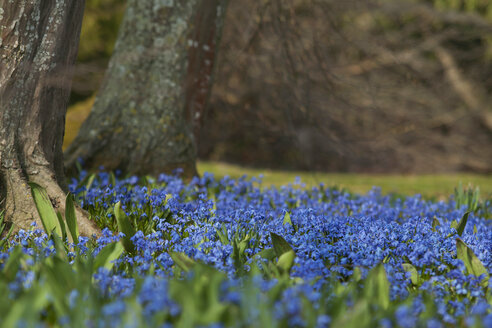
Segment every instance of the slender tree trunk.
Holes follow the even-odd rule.
[[[28,229],[34,220],[42,228],[27,182],[32,181],[45,187],[52,202],[63,213],[66,185],[63,167],[62,141],[63,141],[65,117],[71,83],[71,69],[76,57],[82,17],[85,2],[81,0],[66,1],[46,0],[0,0],[0,198],[6,219],[14,224],[15,230]],[[79,232],[84,235],[98,234],[98,230],[82,211],[78,209]]]
[[[194,135],[204,111],[212,83],[212,72],[227,0],[147,1],[129,0],[116,45],[103,82],[91,113],[82,126],[78,135],[66,151],[66,166],[69,171],[80,157],[87,168],[96,169],[101,165],[110,170],[121,169],[124,173],[156,175],[180,167],[188,177],[196,174],[196,146]]]

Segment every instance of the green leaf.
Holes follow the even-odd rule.
[[[85,192],[84,190],[85,195],[90,188],[91,187],[96,176],[97,175],[93,173],[85,176],[79,183],[76,188],[77,189],[82,188],[80,187],[85,187]]]
[[[94,174],[92,174],[87,177],[86,185],[85,183],[86,191],[86,192],[90,189],[92,185],[95,178],[96,178],[96,174],[92,173]]]
[[[24,326],[31,327],[37,325],[39,322],[39,314],[43,308],[47,306],[50,298],[49,291],[35,284],[35,286],[22,295],[12,303],[8,313],[5,313],[2,317],[2,327],[16,327],[20,326],[21,319]]]
[[[72,266],[69,264],[67,260],[56,256],[50,258],[45,262],[43,263],[41,273],[46,280],[45,289],[46,287],[51,295],[54,308],[59,313],[67,313],[69,310],[69,306],[65,300],[68,292],[76,287],[76,283],[77,279],[76,274],[73,270]]]
[[[277,267],[283,272],[290,273],[290,271],[294,263],[296,256],[295,252],[292,250],[289,251],[284,253],[279,257],[277,264]]]
[[[166,203],[174,196],[171,194],[166,194],[166,195],[165,199],[164,204],[168,204]]]
[[[459,236],[462,236],[463,233],[467,223],[468,217],[470,213],[471,212],[465,212],[459,223],[457,228],[457,232]]]
[[[98,254],[95,258],[94,263],[94,271],[97,271],[98,268],[103,267],[110,271],[113,268],[114,264],[113,262],[120,257],[124,250],[123,245],[119,242],[114,242],[104,247]]]
[[[457,230],[459,225],[457,221],[456,220],[452,220],[451,225],[450,223],[450,227],[455,229]]]
[[[272,248],[266,248],[256,254],[256,256],[258,256],[268,260],[272,260],[276,257],[276,253],[274,249]]]
[[[283,225],[287,224],[291,226],[293,226],[293,224],[291,220],[290,213],[288,212],[286,212],[284,216],[283,223]]]
[[[459,238],[456,239],[457,258],[463,261],[468,272],[468,274],[472,274],[477,276],[486,275],[480,284],[484,287],[488,287],[489,274],[487,270],[478,258],[474,253],[471,248],[470,248]]]
[[[244,273],[244,263],[246,258],[244,254],[244,252],[248,244],[248,239],[244,240],[240,242],[235,238],[232,242],[233,249],[232,256],[235,268],[236,268],[238,274],[241,275]]]
[[[69,232],[70,232],[72,239],[75,244],[78,244],[78,239],[79,235],[76,217],[74,203],[72,195],[68,193],[66,198],[65,205],[65,217]]]
[[[20,268],[20,262],[24,255],[23,251],[21,246],[15,246],[15,247],[11,252],[8,259],[3,268],[2,272],[7,280],[8,281],[15,279],[16,275]]]
[[[359,299],[350,309],[342,308],[338,308],[342,311],[335,312],[333,322],[330,327],[356,328],[365,327],[372,327],[371,322],[374,322],[374,316],[371,312],[371,302],[365,299]]]
[[[402,265],[404,270],[411,273],[411,277],[410,278],[413,285],[418,285],[419,283],[419,274],[417,270],[412,264],[408,263],[403,263]]]
[[[357,282],[361,280],[362,276],[362,273],[360,267],[355,267],[353,271],[352,278],[353,280]]]
[[[283,254],[290,251],[293,251],[292,247],[286,242],[284,238],[272,232],[270,234],[271,236],[273,247],[275,251],[277,257],[279,257]]]
[[[76,161],[75,165],[78,173],[80,174],[81,171],[82,173],[82,167],[79,161]]]
[[[191,268],[195,265],[195,262],[184,253],[175,252],[171,252],[169,253],[172,259],[180,268],[186,272],[189,272]]]
[[[61,236],[62,240],[66,240],[67,235],[66,232],[66,228],[65,223],[61,214],[58,210],[56,213],[58,221],[62,231],[62,235]]]
[[[56,232],[52,232],[54,233],[50,237],[54,244],[54,249],[55,247],[57,257],[63,260],[68,262],[68,255],[67,246],[57,234]]]
[[[31,192],[37,209],[44,228],[47,235],[50,236],[54,230],[59,236],[63,235],[61,226],[60,225],[57,216],[53,207],[50,199],[46,191],[43,187],[38,184],[33,182],[28,183],[31,188]]]
[[[131,239],[135,234],[136,232],[129,219],[125,213],[121,208],[121,202],[117,202],[114,208],[114,212],[117,222],[119,231],[125,234],[122,240],[123,245],[126,251],[131,254],[134,254],[135,250],[135,247]]]
[[[53,285],[56,289],[60,290],[63,298],[63,292],[73,289],[75,287],[76,279],[73,278],[75,273],[72,266],[64,259],[56,256],[45,262],[45,266],[41,269],[46,271],[47,276],[51,275],[50,279],[53,281]]]
[[[247,248],[249,244],[249,238],[247,238],[238,243],[238,248],[239,254],[240,256],[244,256],[244,253]]]
[[[379,305],[381,308],[386,309],[390,306],[390,297],[389,295],[390,287],[383,264],[381,263],[370,271],[368,277],[365,279],[364,294],[365,297],[370,303]]]

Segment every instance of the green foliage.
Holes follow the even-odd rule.
[[[420,283],[420,279],[419,274],[417,270],[412,264],[408,263],[403,263],[402,265],[404,270],[407,272],[409,272],[411,274],[411,278],[410,278],[413,285],[418,286]]]
[[[217,230],[216,228],[216,232],[219,239],[222,243],[222,244],[226,245],[230,244],[230,242],[228,236],[227,229],[224,223],[223,223],[221,227],[221,230]]]
[[[284,253],[278,257],[277,266],[279,269],[281,273],[285,273],[289,274],[292,267],[296,256],[295,251],[291,250]]]
[[[186,254],[182,253],[174,252],[170,252],[170,255],[176,265],[183,270],[183,271],[188,272],[192,269],[196,262],[189,258]]]
[[[124,237],[122,239],[123,246],[124,246],[126,251],[131,254],[134,254],[135,250],[135,247],[131,239],[135,234],[136,232],[135,228],[132,225],[129,219],[125,213],[121,208],[121,203],[119,202],[114,205],[114,213],[118,226],[120,232],[124,233]]]
[[[459,236],[463,236],[462,235],[466,226],[467,222],[470,212],[466,212],[463,216],[459,223],[457,228],[457,232]]]
[[[45,230],[54,244],[55,254],[49,257],[42,256],[42,247],[39,254],[28,255],[23,252],[23,247],[19,245],[12,249],[6,262],[4,262],[0,274],[0,292],[4,295],[9,295],[9,284],[13,283],[19,275],[31,270],[35,273],[31,288],[21,288],[14,304],[6,296],[0,300],[0,311],[2,315],[1,326],[14,327],[21,321],[25,326],[38,326],[40,321],[44,321],[50,326],[56,326],[60,318],[69,318],[76,328],[86,326],[87,314],[97,316],[103,304],[109,301],[101,292],[94,283],[94,276],[100,268],[112,271],[115,262],[124,252],[122,244],[118,242],[106,245],[94,258],[91,254],[93,249],[89,249],[89,256],[78,254],[72,262],[73,256],[68,253],[75,250],[69,249],[69,244],[64,243],[67,237],[64,221],[60,213],[55,213],[45,189],[37,184],[29,182],[35,203]],[[75,242],[79,239],[74,206],[72,197],[69,193],[66,200],[66,217],[70,235]],[[27,262],[32,261],[32,257],[38,257],[38,261],[33,266]],[[78,296],[71,301],[66,297],[73,294]],[[28,246],[36,249],[34,244]],[[3,247],[7,244],[2,242]]]
[[[192,264],[194,274],[191,279],[183,280],[173,280],[170,284],[170,296],[179,303],[185,315],[180,316],[176,323],[176,327],[191,327],[204,326],[213,322],[221,322],[228,326],[233,326],[236,319],[236,314],[240,310],[235,306],[221,301],[219,297],[219,292],[221,286],[227,278],[224,274],[209,266],[199,263]]]
[[[6,327],[13,327],[20,321],[27,326],[36,326],[41,320],[48,326],[57,326],[60,319],[67,317],[75,327],[86,327],[88,318],[97,319],[105,305],[112,301],[111,297],[97,287],[96,274],[102,269],[113,273],[122,269],[127,276],[135,279],[136,284],[135,291],[124,298],[126,313],[123,323],[134,322],[143,327],[157,326],[164,321],[178,327],[206,326],[218,322],[228,327],[253,320],[255,325],[264,327],[287,326],[288,322],[278,321],[273,313],[287,291],[303,282],[294,277],[296,253],[293,247],[280,235],[270,232],[272,247],[263,249],[248,261],[245,251],[258,249],[256,229],[246,230],[239,228],[232,233],[228,232],[224,225],[215,231],[218,239],[225,245],[231,245],[233,249],[231,256],[242,282],[236,287],[241,299],[241,304],[221,298],[221,292],[230,280],[227,275],[200,261],[192,259],[184,253],[172,251],[174,245],[165,250],[174,262],[173,273],[168,281],[169,294],[182,310],[180,314],[173,316],[164,309],[161,316],[154,318],[157,322],[146,322],[138,301],[138,294],[145,278],[128,268],[124,268],[116,261],[124,255],[138,252],[129,239],[111,243],[102,248],[96,256],[92,256],[97,245],[89,243],[87,253],[74,256],[72,252],[78,252],[60,238],[69,234],[75,242],[78,238],[73,200],[70,194],[66,201],[67,231],[63,232],[62,223],[55,214],[56,221],[44,224],[47,233],[52,232],[49,242],[53,242],[57,253],[43,257],[43,244],[38,254],[24,254],[22,245],[12,247],[7,260],[0,260],[0,294],[9,296],[9,286],[19,275],[28,271],[35,272],[31,288],[21,288],[13,303],[7,296],[0,299],[1,324]],[[304,299],[300,309],[308,326],[316,326],[319,315],[329,315],[332,327],[379,327],[381,319],[391,317],[400,306],[410,304],[417,295],[422,299],[425,309],[421,317],[432,318],[437,312],[431,297],[424,292],[412,294],[407,300],[390,300],[390,286],[384,265],[386,259],[371,269],[354,267],[352,276],[345,281],[334,278],[319,289],[321,303],[316,308],[308,299]],[[467,273],[483,277],[481,283],[491,300],[488,284],[489,272],[473,252],[460,238],[456,238],[456,257],[464,263]],[[406,259],[402,266],[404,271],[410,273],[409,291],[414,291],[431,277],[425,269],[416,266]],[[135,225],[121,207],[122,203],[117,203],[111,210],[120,232],[124,232],[127,238],[135,234]],[[33,184],[33,188],[43,213],[53,214],[40,186]],[[262,290],[254,281],[259,277],[278,281],[273,288]],[[462,235],[467,224],[468,212],[455,225],[458,235]],[[161,216],[174,223],[172,216],[164,212]],[[435,217],[434,229],[441,224]],[[60,236],[56,231],[56,224],[60,224]],[[3,218],[0,214],[0,226],[3,230]],[[248,318],[252,313],[257,313],[257,318]],[[5,242],[0,251],[7,251]],[[99,216],[108,214],[100,209]],[[34,246],[34,240],[29,240],[30,246]],[[37,259],[34,264],[30,264],[33,258]],[[153,275],[152,267],[147,274]],[[284,224],[288,224],[284,214]]]
[[[32,196],[34,200],[37,209],[44,228],[49,237],[54,232],[59,236],[63,236],[63,232],[62,227],[63,221],[60,221],[53,207],[50,199],[47,193],[45,188],[33,182],[29,182],[29,186],[31,187]]]
[[[478,276],[484,275],[482,282],[481,281],[482,286],[486,287],[488,286],[489,274],[487,270],[471,249],[459,238],[456,239],[457,258],[463,261],[468,272],[468,274],[472,274]]]
[[[272,232],[270,234],[272,240],[273,248],[266,248],[256,254],[257,257],[267,261],[262,263],[261,267],[263,272],[266,277],[271,278],[289,279],[291,270],[294,264],[296,256],[296,253],[284,238]]]
[[[474,188],[468,187],[469,188],[464,188],[461,181],[454,190],[454,197],[456,208],[459,209],[466,206],[467,211],[475,214],[479,213],[481,217],[488,218],[492,218],[492,199],[489,195],[484,198],[480,197],[480,190],[478,187]]]
[[[124,248],[122,244],[118,242],[119,243],[112,243],[104,247],[94,259],[94,271],[101,267],[103,267],[109,271],[114,267],[114,261],[118,258],[123,254]]]
[[[371,304],[375,305],[383,309],[387,309],[390,304],[389,287],[390,287],[383,264],[381,263],[372,269],[368,276],[366,280],[364,291],[364,295],[366,300]]]
[[[273,247],[275,251],[277,257],[279,257],[288,252],[293,251],[292,247],[286,242],[284,238],[272,232],[270,234],[272,241]]]
[[[65,217],[70,234],[73,241],[73,242],[77,244],[79,235],[78,228],[76,220],[75,207],[73,199],[73,196],[69,193],[66,198],[65,207]]]
[[[480,191],[478,187],[474,189],[470,188],[464,189],[460,181],[457,188],[454,189],[454,194],[456,206],[457,210],[463,206],[466,206],[467,210],[471,212],[475,213],[479,210],[481,205],[480,202]]]

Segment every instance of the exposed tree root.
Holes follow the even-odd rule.
[[[13,233],[17,233],[20,229],[29,230],[34,221],[40,229],[43,226],[36,207],[32,197],[30,188],[27,182],[28,180],[37,183],[46,189],[52,204],[55,210],[60,212],[64,217],[65,209],[65,200],[66,194],[61,188],[54,178],[54,174],[48,174],[48,170],[42,169],[30,175],[26,178],[20,169],[10,169],[8,170],[2,169],[2,186],[4,197],[4,216],[6,221],[14,224]],[[90,237],[94,235],[99,236],[100,230],[95,223],[89,219],[88,213],[76,205],[76,213],[78,226],[80,235]]]

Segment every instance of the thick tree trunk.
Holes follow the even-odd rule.
[[[28,229],[34,220],[42,228],[27,182],[32,181],[45,187],[52,202],[63,213],[66,185],[63,168],[62,144],[63,140],[65,117],[71,82],[70,70],[76,58],[80,29],[84,6],[84,0],[63,1],[47,0],[18,0],[14,1],[0,0],[0,191],[0,198],[6,219],[14,224],[14,231],[21,229]],[[98,228],[78,209],[79,232],[84,235],[98,234]]]
[[[86,167],[96,169],[101,165],[110,170],[121,169],[124,173],[137,174],[157,174],[170,171],[179,167],[184,169],[184,176],[196,175],[196,147],[193,131],[199,125],[211,88],[213,66],[227,0],[202,1],[198,0],[176,1],[149,1],[129,0],[113,55],[100,90],[89,118],[84,122],[78,135],[65,153],[66,167],[70,170],[79,158],[83,159]]]

